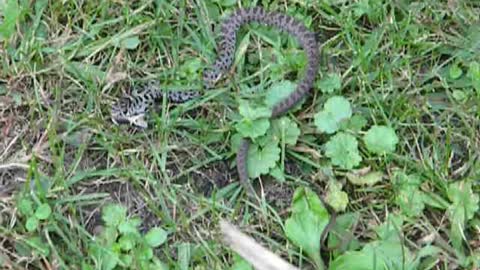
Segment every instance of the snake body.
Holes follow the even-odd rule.
[[[220,38],[217,48],[217,57],[212,66],[203,71],[203,82],[206,89],[213,88],[216,84],[230,68],[233,63],[236,47],[237,32],[243,25],[254,22],[274,27],[295,37],[307,56],[308,61],[305,74],[299,82],[295,91],[272,108],[271,119],[281,116],[301,100],[311,89],[318,71],[319,62],[318,49],[318,44],[315,38],[315,34],[307,29],[303,23],[283,13],[267,11],[260,7],[236,9],[222,24]],[[136,90],[130,95],[125,95],[112,107],[111,116],[113,122],[119,124],[129,124],[139,128],[146,128],[147,124],[144,117],[149,107],[157,100],[163,97],[163,91],[154,83],[149,83],[143,90]],[[254,194],[253,188],[250,184],[248,179],[247,156],[250,143],[249,139],[243,138],[237,153],[237,168],[239,179],[250,195]],[[200,95],[199,91],[183,91],[181,92],[167,92],[167,98],[173,102],[183,102]]]
[[[220,38],[217,48],[217,57],[212,66],[204,70],[203,75],[204,88],[209,89],[214,87],[217,83],[231,67],[235,56],[237,32],[243,25],[254,22],[274,27],[295,37],[306,54],[308,61],[303,78],[298,82],[297,87],[292,93],[272,108],[271,119],[281,116],[298,103],[312,88],[319,66],[319,49],[314,33],[308,30],[303,23],[283,13],[267,11],[260,7],[236,9],[227,19],[222,22]],[[167,92],[162,91],[156,82],[149,82],[142,88],[137,88],[129,95],[125,95],[112,107],[111,116],[113,122],[119,124],[129,124],[138,128],[146,128],[147,124],[144,117],[149,107],[156,101],[165,95],[168,100],[175,103],[185,102],[201,94],[197,91]],[[256,193],[249,181],[247,159],[250,142],[246,137],[241,140],[236,160],[239,179],[249,195],[255,197]],[[324,245],[325,238],[335,222],[336,216],[335,210],[331,214],[330,221],[324,229],[321,236],[321,247],[328,250]]]

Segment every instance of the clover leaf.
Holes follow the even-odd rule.
[[[318,88],[324,93],[331,93],[341,88],[341,76],[337,73],[332,73],[328,74],[323,78],[322,78],[318,84]]]
[[[282,117],[272,121],[272,137],[275,141],[279,141],[282,139],[287,144],[292,146],[296,144],[299,136],[301,132],[296,123],[287,117]]]
[[[265,134],[269,128],[270,126],[270,122],[268,119],[264,118],[265,119],[255,119],[257,120],[244,119],[239,122],[235,125],[235,127],[240,134],[244,137],[255,138],[259,137]]]
[[[351,135],[346,133],[340,132],[334,136],[326,143],[325,148],[327,157],[331,158],[332,164],[339,166],[344,169],[351,169],[354,167],[359,165],[362,159],[359,153],[358,148],[358,143],[355,137]]]
[[[265,107],[261,107],[255,108],[251,106],[248,102],[244,100],[239,100],[239,112],[244,117],[240,121],[235,124],[235,127],[240,134],[244,137],[249,137],[253,139],[261,136],[265,134],[270,126],[270,122],[268,118],[271,114],[271,110]]]
[[[39,225],[39,219],[34,216],[32,216],[28,218],[25,225],[28,232],[32,232],[32,231],[36,230]]]
[[[352,110],[349,101],[345,98],[341,96],[335,96],[328,99],[324,105],[324,109],[315,114],[314,118],[314,122],[319,132],[324,132],[328,134],[331,134],[335,132],[339,129],[341,124],[344,120],[348,120],[352,115]]]
[[[47,219],[50,215],[52,211],[50,207],[47,203],[43,203],[36,209],[35,213],[35,217],[39,219],[39,220],[43,220]]]
[[[373,153],[380,154],[386,153],[390,153],[395,151],[395,147],[399,140],[393,128],[385,126],[374,125],[368,130],[363,139],[368,150]]]
[[[347,124],[347,127],[352,130],[357,132],[361,130],[367,124],[367,120],[361,115],[353,115],[352,117]]]
[[[335,122],[335,117],[334,113],[326,111],[320,111],[314,115],[314,122],[317,127],[317,131],[324,132],[328,134],[332,134],[337,131],[338,127],[336,120]]]
[[[297,84],[292,82],[288,80],[284,80],[286,81],[281,81],[272,85],[268,90],[265,99],[265,105],[266,103],[269,108],[272,108],[277,104],[286,98],[293,92],[294,92],[297,86]],[[295,107],[299,107],[302,102],[301,101],[299,105],[298,103]]]
[[[167,238],[168,234],[168,232],[167,232],[161,228],[157,227],[153,227],[155,228],[150,229],[148,233],[145,236],[146,243],[151,247],[157,247],[165,242]]]
[[[267,118],[271,116],[271,110],[268,108],[260,106],[252,106],[248,101],[244,100],[240,100],[239,103],[239,113],[245,118],[252,120],[263,118]]]
[[[463,73],[462,69],[458,66],[458,63],[454,63],[456,64],[451,65],[449,69],[449,74],[450,78],[454,79],[458,79],[462,74]]]
[[[267,174],[271,168],[273,168],[278,160],[280,159],[280,149],[277,144],[273,143],[264,145],[263,148],[256,144],[252,144],[249,149],[248,154],[248,173],[251,178],[256,178],[263,174]]]
[[[102,219],[108,227],[109,226],[115,227],[117,226],[124,220],[126,219],[127,210],[124,206],[117,204],[110,204],[106,206],[105,207],[102,212]]]

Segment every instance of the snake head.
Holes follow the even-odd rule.
[[[213,88],[216,84],[221,78],[223,74],[216,69],[205,69],[203,72],[203,80],[205,88],[208,89]]]
[[[111,112],[111,116],[112,122],[118,125],[127,124],[139,129],[143,129],[149,127],[145,119],[145,112],[140,111],[140,112],[135,113],[130,110],[129,109],[131,105],[131,100],[127,97],[121,97],[119,101],[112,106]]]

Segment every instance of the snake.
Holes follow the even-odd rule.
[[[305,68],[304,75],[299,81],[294,91],[272,107],[270,118],[274,119],[283,115],[302,100],[309,92],[312,87],[319,68],[319,47],[315,33],[311,31],[300,21],[286,14],[275,11],[268,11],[260,7],[238,8],[222,22],[220,29],[220,37],[217,46],[217,57],[211,66],[204,69],[202,77],[204,89],[214,88],[218,81],[222,79],[232,66],[235,54],[238,30],[244,25],[254,22],[275,28],[281,32],[285,32],[295,38],[306,54],[308,60]],[[112,121],[117,124],[127,124],[139,128],[146,128],[145,115],[152,104],[165,96],[170,101],[176,103],[185,102],[200,95],[199,91],[194,90],[184,91],[163,91],[156,82],[148,82],[146,86],[137,88],[129,95],[124,95],[117,103],[112,106],[111,115]],[[248,151],[251,142],[249,138],[242,138],[237,153],[236,160],[238,176],[240,181],[250,196],[257,195],[249,180],[247,162]],[[323,244],[324,236],[335,221],[334,213],[322,234],[321,240]]]

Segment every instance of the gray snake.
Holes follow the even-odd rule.
[[[298,82],[297,87],[291,94],[272,108],[271,118],[276,118],[282,115],[299,102],[312,88],[319,66],[319,47],[313,32],[309,31],[303,23],[283,13],[266,11],[260,7],[236,9],[227,19],[222,22],[220,39],[217,48],[217,57],[212,66],[203,71],[203,82],[206,89],[213,88],[217,82],[227,73],[233,62],[236,48],[237,32],[240,27],[251,22],[255,22],[274,27],[295,37],[297,41],[306,54],[308,61],[303,78]],[[146,88],[134,91],[134,95],[124,95],[119,102],[112,107],[112,120],[116,123],[127,123],[136,127],[143,128],[147,126],[144,116],[151,104],[164,95],[157,86],[149,84]],[[249,138],[242,138],[236,159],[239,179],[249,195],[256,195],[255,191],[249,181],[247,166],[247,158],[250,142]],[[197,91],[180,92],[166,92],[167,98],[173,102],[183,102],[200,95]],[[331,227],[330,223],[327,228]]]
[[[211,68],[206,69],[203,74],[203,80],[205,88],[209,89],[214,87],[217,81],[230,69],[235,55],[237,30],[246,23],[256,22],[275,27],[294,36],[306,53],[308,61],[304,77],[299,82],[295,91],[272,108],[271,118],[279,117],[295,105],[308,93],[314,82],[318,69],[319,62],[318,51],[318,46],[314,33],[310,31],[299,21],[287,15],[277,12],[268,12],[260,7],[238,9],[221,24],[221,35],[218,48],[218,56]],[[114,123],[127,123],[139,128],[147,127],[144,116],[150,106],[164,95],[159,88],[150,82],[145,88],[134,90],[132,95],[125,95],[112,107],[111,116]],[[240,181],[246,186],[251,186],[248,181],[247,160],[248,149],[250,143],[249,139],[243,138],[237,154],[237,168]],[[183,102],[201,94],[196,91],[183,91],[181,92],[167,92],[167,98],[173,102]]]

